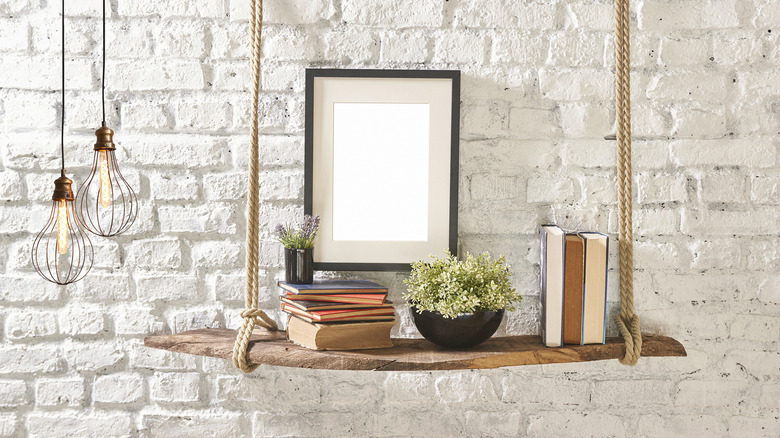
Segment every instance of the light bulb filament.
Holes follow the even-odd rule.
[[[110,207],[112,200],[112,195],[111,190],[112,190],[109,172],[108,151],[104,150],[99,151],[100,157],[100,168],[99,172],[100,184],[99,192],[101,206],[105,208]]]
[[[61,200],[58,207],[57,228],[57,248],[59,254],[66,254],[68,247],[68,222],[67,201]]]

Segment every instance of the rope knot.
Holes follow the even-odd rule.
[[[634,314],[625,322],[626,317],[619,315],[616,317],[619,330],[625,342],[626,347],[625,352],[625,356],[619,360],[621,364],[634,366],[637,363],[641,355],[642,349],[642,340],[639,315]]]

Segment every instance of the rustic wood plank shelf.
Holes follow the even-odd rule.
[[[286,332],[261,332],[256,330],[250,342],[248,357],[251,363],[314,369],[395,371],[481,369],[523,365],[581,362],[614,359],[621,357],[624,351],[624,341],[620,338],[607,338],[606,344],[579,346],[575,345],[553,348],[544,348],[537,335],[496,337],[472,349],[463,351],[446,350],[423,339],[393,339],[394,347],[385,349],[348,351],[315,351],[300,347],[286,340]],[[154,335],[145,337],[144,346],[175,352],[222,358],[231,360],[236,331],[224,329],[201,329],[170,335]],[[643,335],[642,356],[654,357],[671,356],[686,357],[686,351],[679,342],[669,337],[661,336]]]

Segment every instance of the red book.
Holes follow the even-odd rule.
[[[386,293],[372,294],[329,294],[325,295],[309,294],[296,294],[288,292],[283,298],[294,301],[311,301],[356,304],[379,305],[384,303],[387,295]]]
[[[354,309],[328,310],[306,311],[286,303],[282,303],[282,310],[299,316],[312,321],[323,322],[335,321],[356,320],[391,319],[394,317],[394,308],[388,308]]]

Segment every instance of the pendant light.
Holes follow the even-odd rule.
[[[64,155],[65,102],[65,7],[63,0],[62,5],[62,103],[61,126],[61,173],[54,183],[55,187],[52,198],[52,209],[45,226],[35,237],[32,248],[32,263],[38,274],[48,281],[62,285],[69,284],[80,280],[88,273],[92,266],[94,255],[93,247],[83,225],[76,214],[71,180],[66,177]]]
[[[115,152],[116,146],[113,142],[113,131],[106,125],[105,92],[106,36],[106,4],[103,0],[103,50],[101,87],[103,120],[101,126],[95,133],[97,140],[93,148],[94,152],[92,170],[78,192],[76,203],[79,216],[87,230],[94,234],[105,237],[116,236],[128,230],[135,220],[138,212],[138,205],[135,193],[129,184],[121,174]]]

